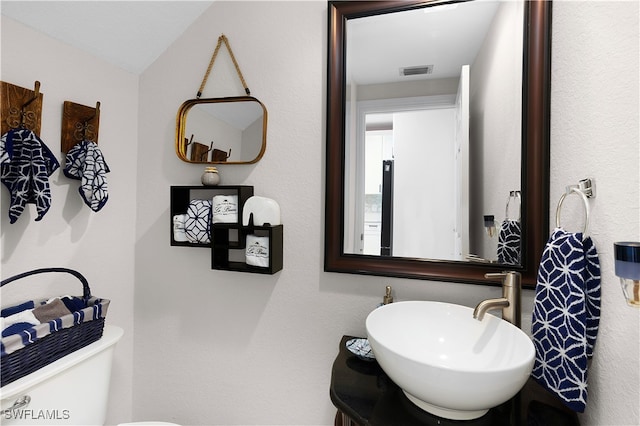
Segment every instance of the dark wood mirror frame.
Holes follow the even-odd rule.
[[[325,244],[324,271],[395,277],[496,285],[485,278],[483,274],[507,269],[519,271],[522,275],[524,287],[535,288],[537,269],[549,232],[549,160],[551,16],[551,1],[541,0],[526,0],[523,66],[522,167],[522,229],[523,264],[519,267],[507,267],[503,265],[364,255],[344,253],[343,245],[344,225],[344,201],[345,143],[344,139],[345,121],[345,35],[346,21],[355,18],[411,9],[442,2],[409,0],[405,1],[330,1],[328,5],[327,131],[326,155]]]

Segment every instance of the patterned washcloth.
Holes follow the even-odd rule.
[[[588,359],[592,356],[598,330],[600,311],[600,269],[598,257],[594,244],[589,237],[583,238],[582,233],[569,233],[557,227],[552,234],[543,252],[538,274],[532,321],[532,332],[536,353],[536,357],[532,375],[538,382],[560,398],[566,406],[577,412],[583,412],[586,406],[587,394],[587,377]]]
[[[66,164],[63,171],[66,176],[72,179],[82,180],[79,192],[86,205],[90,207],[93,211],[98,212],[106,203],[108,199],[108,195],[106,175],[110,170],[99,147],[94,141],[84,140],[70,149],[66,157]]]
[[[498,263],[503,264],[516,265],[520,265],[521,257],[521,225],[519,221],[505,219],[502,224],[499,233],[497,251]]]
[[[57,159],[45,144],[33,131],[23,128],[10,130],[0,138],[0,161],[1,165],[0,180],[8,189],[11,195],[9,211],[10,223],[15,223],[24,210],[27,203],[36,204],[37,214],[36,221],[40,221],[50,208],[51,202],[51,193],[48,179],[59,166]]]
[[[211,229],[212,201],[210,200],[191,200],[188,206],[184,227],[187,240],[192,243],[199,244],[207,244],[211,242]]]

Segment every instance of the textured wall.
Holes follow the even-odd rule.
[[[565,187],[587,177],[596,178],[597,196],[592,202],[591,233],[599,253],[602,270],[602,314],[600,330],[589,378],[589,400],[581,422],[586,425],[631,425],[640,423],[638,398],[640,353],[640,310],[626,306],[613,267],[613,242],[625,240],[640,241],[640,186],[638,168],[640,164],[638,92],[639,58],[639,2],[586,2],[560,1],[553,4],[552,103],[551,120],[551,192],[552,220],[555,220],[555,206]],[[581,208],[573,214],[571,209],[580,205],[575,196],[567,198],[563,206],[562,225],[577,232],[583,224]]]

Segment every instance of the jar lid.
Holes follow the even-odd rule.
[[[205,170],[207,172],[217,172],[217,168],[215,167],[206,167]]]
[[[615,259],[619,261],[623,261],[635,263],[640,263],[640,242],[614,242]]]

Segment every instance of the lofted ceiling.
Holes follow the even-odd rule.
[[[66,44],[87,52],[134,74],[140,74],[162,54],[214,1],[115,1],[96,0],[78,1],[25,1],[2,0],[0,4],[0,14],[22,23]]]
[[[140,74],[152,63],[212,4],[214,0],[174,1],[147,0],[131,1],[93,0],[71,1],[0,0],[0,13],[35,29],[55,39],[82,50],[135,74]],[[486,33],[499,2],[489,0],[435,7],[398,14],[376,16],[350,21],[350,32],[361,36],[349,39],[351,56],[349,62],[350,77],[360,84],[400,81],[399,69],[408,66],[434,65],[433,78],[451,77],[459,73],[459,65],[471,63]],[[454,40],[463,40],[456,43],[457,48],[449,47]]]

